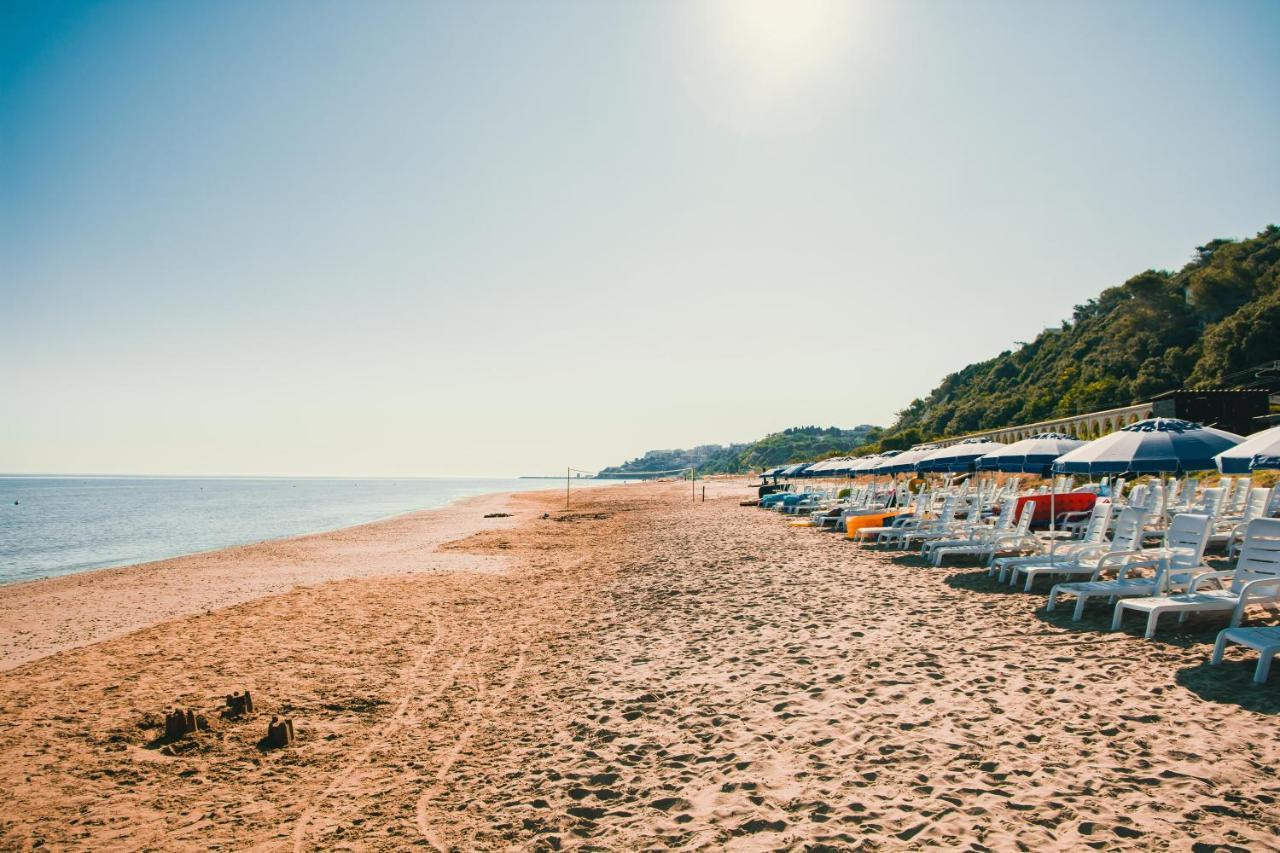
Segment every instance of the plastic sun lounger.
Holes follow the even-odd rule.
[[[1210,570],[1200,563],[1209,539],[1212,519],[1204,515],[1181,514],[1176,516],[1169,531],[1168,547],[1149,550],[1129,552],[1132,559],[1119,570],[1117,579],[1113,580],[1059,583],[1051,589],[1046,606],[1046,612],[1054,611],[1058,598],[1065,594],[1077,597],[1072,619],[1079,621],[1090,598],[1104,597],[1113,602],[1122,598],[1149,596],[1164,592],[1179,592],[1188,589],[1195,577]],[[1130,574],[1139,567],[1156,569],[1153,577],[1135,577]]]
[[[1218,665],[1222,662],[1226,643],[1231,642],[1246,646],[1259,652],[1259,659],[1253,678],[1254,683],[1262,684],[1267,681],[1272,660],[1280,651],[1280,627],[1238,627],[1224,629],[1218,634],[1211,660],[1211,665]]]
[[[1209,571],[1194,579],[1187,593],[1178,595],[1120,600],[1116,605],[1111,630],[1120,630],[1126,609],[1146,613],[1148,617],[1144,637],[1151,638],[1154,634],[1160,614],[1177,612],[1182,622],[1192,613],[1209,612],[1231,612],[1230,628],[1239,627],[1245,610],[1250,604],[1275,605],[1280,598],[1280,519],[1256,519],[1249,523],[1235,571]],[[1219,589],[1204,589],[1205,584],[1229,581],[1229,585]]]
[[[992,557],[987,573],[993,576],[998,575],[998,583],[1004,583],[1009,572],[1023,566],[1067,564],[1076,553],[1090,547],[1105,543],[1114,504],[1099,501],[1091,512],[1089,520],[1081,539],[1059,543],[1048,552],[1024,557]],[[1044,548],[1046,543],[1041,542],[1040,547]]]
[[[1017,587],[1020,572],[1025,578],[1024,591],[1031,592],[1036,579],[1043,575],[1083,576],[1088,580],[1097,580],[1102,571],[1111,564],[1116,564],[1117,568],[1140,546],[1146,517],[1146,511],[1128,508],[1120,514],[1112,542],[1079,549],[1067,563],[1052,563],[1048,565],[1013,565],[1009,585]]]

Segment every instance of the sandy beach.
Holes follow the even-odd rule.
[[[690,502],[687,484],[651,484],[582,491],[567,511],[560,493],[493,496],[363,527],[1,589],[0,846],[6,849],[486,850],[491,849],[893,849],[932,846],[966,849],[1275,849],[1280,843],[1276,688],[1250,685],[1254,659],[1233,651],[1223,667],[1207,666],[1208,646],[1221,622],[1205,618],[1145,642],[1138,632],[1104,633],[1105,606],[1083,623],[1043,613],[1044,597],[999,589],[976,567],[924,568],[917,558],[874,553],[737,503],[749,494],[740,481],[712,481],[705,502]],[[208,715],[210,730],[163,744],[156,716],[177,703]],[[295,720],[298,744],[274,751],[258,745],[275,714]],[[245,688],[253,691],[258,713],[244,720],[220,718],[221,696]]]

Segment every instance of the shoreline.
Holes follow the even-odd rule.
[[[438,507],[409,511],[362,523],[190,553],[163,559],[103,567],[0,584],[0,673],[71,649],[90,645],[196,613],[207,612],[290,591],[309,584],[358,577],[456,570],[456,559],[436,553],[427,566],[411,568],[375,562],[371,568],[352,565],[352,559],[385,560],[389,555],[378,546],[406,545],[431,549],[484,530],[512,526],[513,518],[482,518],[485,513],[507,511],[515,495],[555,493],[555,489],[520,492],[494,492],[460,498]],[[338,555],[339,546],[361,539],[372,546],[364,552]]]
[[[517,494],[526,491],[554,491],[553,487],[515,490],[503,489],[454,497],[439,505],[395,511],[388,514],[353,522],[319,527],[313,530],[235,541],[210,547],[142,559],[77,566],[34,577],[0,578],[0,590],[22,584],[33,583],[92,572],[126,568],[215,553],[219,551],[328,533],[381,522],[416,513],[446,509],[462,501],[498,494]],[[86,475],[0,474],[0,480],[137,480],[277,481],[286,482],[295,481],[356,482],[380,480],[398,482],[409,480],[442,481],[492,480],[495,484],[529,478],[379,477],[206,476],[166,475]],[[603,487],[599,480],[592,480],[578,488]]]

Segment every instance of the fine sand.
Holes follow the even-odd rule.
[[[747,493],[740,484],[711,482],[706,503],[689,501],[688,484],[650,484],[580,492],[569,511],[555,494],[520,494],[323,535],[6,590],[2,599],[6,636],[20,623],[27,639],[3,638],[7,661],[29,661],[0,675],[0,843],[4,849],[459,849],[863,849],[938,846],[966,849],[1275,849],[1280,843],[1276,685],[1250,686],[1254,658],[1233,652],[1226,666],[1209,668],[1206,654],[1220,621],[1204,618],[1143,641],[1137,620],[1127,633],[1103,633],[1104,605],[1084,624],[1042,614],[1043,597],[998,589],[973,567],[926,569],[914,558],[864,552],[832,535],[788,527],[780,517],[736,505]],[[155,717],[176,702],[210,716],[210,730],[167,745]],[[276,751],[258,745],[273,713],[294,719],[299,743]],[[259,708],[247,721],[219,718],[220,696],[247,686]],[[481,520],[501,506],[513,519]]]

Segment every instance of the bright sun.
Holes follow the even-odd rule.
[[[837,75],[853,51],[854,14],[864,7],[845,0],[712,0],[704,7],[708,13],[704,59],[708,61],[720,97],[739,119],[754,125],[778,119],[819,94]]]

